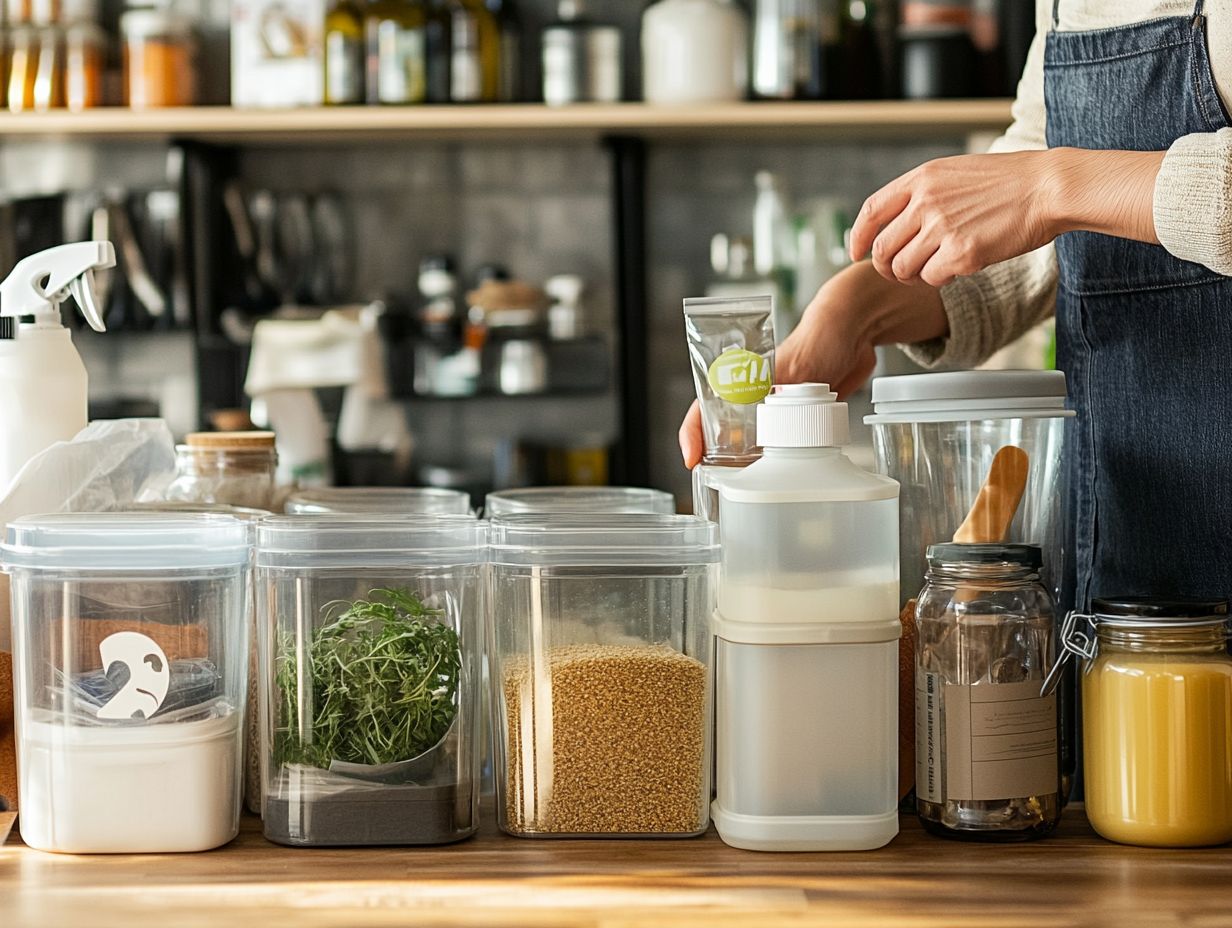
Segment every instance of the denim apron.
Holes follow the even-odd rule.
[[[1069,232],[1056,239],[1059,279],[1057,306],[1058,365],[1067,375],[1072,405],[1078,414],[1067,437],[1069,560],[1075,570],[1064,586],[1062,607],[1087,607],[1091,597],[1129,595],[1232,597],[1232,279],[1171,256],[1163,247],[1087,232]],[[1160,151],[1185,134],[1213,132],[1229,124],[1210,69],[1202,0],[1190,16],[1163,18],[1124,27],[1059,33],[1054,0],[1054,29],[1047,35],[1044,71],[1048,145],[1092,149]]]

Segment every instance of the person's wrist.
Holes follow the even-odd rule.
[[[1084,153],[1081,149],[1055,148],[1040,153],[1043,164],[1035,204],[1035,208],[1047,240],[1051,241],[1061,234],[1081,227],[1082,211],[1086,187]]]

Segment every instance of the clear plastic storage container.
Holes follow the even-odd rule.
[[[675,498],[668,492],[648,488],[563,486],[559,487],[536,487],[497,491],[487,494],[484,515],[490,519],[518,514],[564,513],[631,513],[674,514],[676,510]]]
[[[1055,594],[1056,572],[1052,567],[1060,551],[1061,467],[1066,421],[1075,415],[1066,408],[1066,379],[1060,371],[971,371],[876,378],[872,386],[874,413],[864,419],[872,428],[878,468],[901,484],[901,605],[916,595],[924,584],[928,546],[951,541],[976,500],[998,450],[1012,444],[1028,454],[1028,480],[1022,502],[1004,542],[1042,546],[1044,559],[1043,578]]]
[[[21,833],[26,843],[39,849],[75,853],[156,853],[205,850],[224,844],[236,836],[240,809],[242,728],[247,674],[247,612],[250,548],[248,526],[228,516],[112,513],[30,517],[9,525],[3,551],[5,567],[11,574],[16,666],[16,719],[20,750]]]
[[[486,526],[469,516],[395,517],[321,515],[271,517],[258,526],[257,573],[262,721],[266,751],[264,826],[266,838],[282,844],[312,846],[441,844],[469,837],[478,826],[481,617],[480,591]]]
[[[555,515],[548,517],[514,516],[491,523],[490,614],[498,821],[504,831],[521,836],[690,836],[707,830],[711,775],[711,637],[709,626],[718,549],[715,525],[696,517],[645,514]]]
[[[458,490],[429,487],[402,488],[364,487],[306,489],[297,491],[289,497],[285,507],[287,514],[368,514],[391,515],[471,515],[472,511],[470,495]]]

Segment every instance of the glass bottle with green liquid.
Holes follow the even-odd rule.
[[[325,17],[324,56],[324,101],[326,105],[354,105],[364,102],[364,25],[362,12],[355,0],[334,0]]]
[[[424,0],[371,0],[365,11],[365,26],[367,103],[393,105],[423,103],[427,96],[427,50],[426,35],[427,11]]]

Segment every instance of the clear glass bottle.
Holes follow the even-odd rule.
[[[203,503],[218,503],[256,509],[273,510],[275,498],[275,474],[277,459],[273,432],[210,432],[189,434],[184,445],[177,446],[177,476],[166,492],[167,500]]]
[[[1125,844],[1171,847],[1196,847],[1223,844],[1232,840],[1232,747],[1227,734],[1232,728],[1232,659],[1228,652],[1228,603],[1128,599],[1094,601],[1091,617],[1071,617],[1066,628],[1067,650],[1081,651],[1086,644],[1087,668],[1082,675],[1083,735],[1086,812],[1092,826],[1102,837]],[[1094,642],[1089,631],[1076,637],[1073,622],[1085,618],[1095,626]]]
[[[364,102],[364,27],[362,11],[354,0],[338,0],[330,6],[325,21],[324,54],[324,101],[326,105],[352,105]]]
[[[941,836],[986,841],[1025,840],[1045,836],[1054,829],[1061,815],[1056,696],[1039,694],[1054,660],[1052,599],[1038,579],[1042,556],[1037,546],[1014,544],[975,545],[946,543],[928,547],[928,575],[917,605],[916,710],[917,811],[925,830]]]
[[[412,104],[424,102],[427,94],[426,9],[422,0],[374,0],[365,11],[366,58],[367,65],[366,97],[369,104]]]

